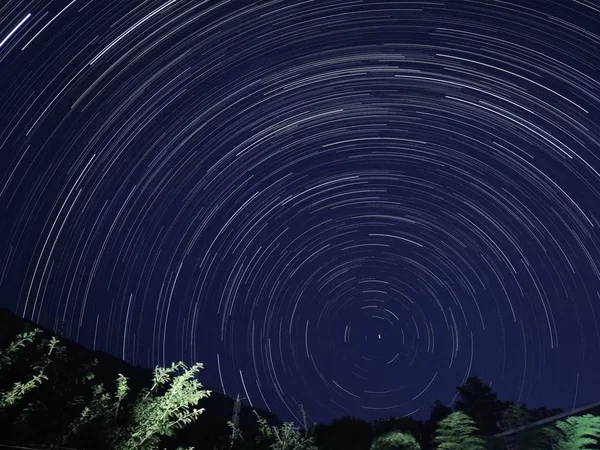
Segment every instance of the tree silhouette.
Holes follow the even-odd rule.
[[[553,409],[549,409],[545,407],[540,407],[528,410],[532,417],[534,422],[540,420],[554,416],[560,414],[564,412],[564,410],[557,408]]]
[[[479,431],[474,420],[462,412],[458,411],[453,413],[439,423],[437,433],[434,442],[439,450],[485,450],[485,441],[476,435]]]
[[[447,417],[453,412],[451,408],[445,405],[439,400],[435,400],[431,410],[429,420],[438,423]]]
[[[432,441],[439,423],[453,412],[451,408],[445,405],[438,400],[435,400],[431,410],[429,419],[424,422],[422,426],[421,439],[421,445],[424,450],[428,450],[432,448]]]
[[[398,431],[392,431],[376,438],[371,446],[371,450],[419,450],[421,448],[415,439],[411,434]]]
[[[526,425],[535,421],[534,417],[528,409],[523,405],[518,405],[510,402],[507,408],[503,411],[500,426],[503,432]],[[530,450],[544,450],[548,448],[549,437],[546,429],[537,428],[525,429],[514,434],[515,441],[520,448],[524,448]]]
[[[491,435],[499,432],[498,422],[501,420],[502,413],[506,405],[499,401],[495,393],[477,377],[469,377],[464,385],[457,388],[460,398],[456,403],[455,411],[462,411],[476,421],[481,431],[485,435]]]
[[[370,423],[355,417],[346,416],[339,419],[334,419],[329,425],[317,425],[315,428],[315,440],[318,446],[324,450],[369,450],[373,437],[373,430]]]

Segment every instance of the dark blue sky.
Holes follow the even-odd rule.
[[[298,418],[301,403],[314,422],[349,414],[370,419],[393,415],[426,416],[435,398],[452,405],[455,388],[470,375],[482,377],[503,399],[569,409],[599,400],[600,342],[600,159],[600,4],[596,1],[263,1],[205,1],[9,0],[0,7],[0,297],[2,305],[93,347],[147,367],[179,360],[205,362],[201,380],[208,386],[274,412],[286,420]]]

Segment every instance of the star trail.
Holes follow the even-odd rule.
[[[456,386],[477,375],[504,399],[568,409],[600,399],[600,214],[600,3],[591,0],[425,1],[213,1],[9,0],[0,7],[0,286],[3,305],[85,344],[147,367],[178,361],[205,363],[201,381],[207,386],[278,414],[281,419],[301,421],[300,403],[314,422],[349,414],[370,419],[393,415],[427,415],[435,398],[452,405]]]

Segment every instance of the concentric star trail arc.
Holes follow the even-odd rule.
[[[149,0],[137,3],[89,0],[17,0],[0,5],[0,106],[0,284],[6,306],[89,346],[145,366],[165,365],[175,360],[203,361],[202,383],[301,424],[300,403],[316,422],[348,414],[372,419],[387,415],[425,414],[436,398],[452,405],[456,386],[472,375],[479,376],[505,399],[568,409],[597,398],[597,370],[600,363],[600,240],[597,208],[600,203],[600,5],[593,1],[414,1],[342,2],[337,0],[256,2],[177,0]]]

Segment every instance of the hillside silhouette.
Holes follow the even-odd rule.
[[[193,446],[197,449],[212,449],[216,447],[229,447],[229,437],[232,429],[226,423],[232,419],[234,399],[213,390],[211,395],[201,401],[200,406],[206,409],[197,420],[178,432],[176,438],[165,438],[166,447]],[[150,386],[152,378],[152,370],[139,366],[134,366],[108,353],[88,349],[76,342],[58,336],[62,346],[66,347],[66,362],[62,369],[68,374],[75,374],[80,368],[98,361],[95,369],[96,383],[100,382],[109,388],[115,385],[117,374],[121,373],[127,378],[133,395]],[[8,346],[19,333],[36,328],[42,330],[44,337],[56,336],[55,333],[31,321],[17,316],[7,309],[2,308],[0,312],[0,352]],[[258,433],[256,421],[256,412],[272,424],[279,424],[280,422],[276,415],[267,411],[242,405],[239,417],[239,426],[242,431],[244,440],[253,443]],[[0,437],[0,442],[19,442],[36,443],[38,436],[32,435],[22,436],[17,429],[13,434],[0,425],[3,431]],[[53,400],[42,384],[41,389],[33,394],[40,400],[47,396],[49,401]],[[44,419],[35,428],[40,431],[39,440],[47,428],[45,424],[52,421]],[[6,389],[1,384],[0,389]],[[205,388],[211,389],[210,385]]]
[[[600,432],[600,402],[565,414],[561,409],[532,408],[500,400],[490,387],[477,377],[469,377],[463,385],[456,388],[458,396],[453,408],[436,401],[432,406],[428,419],[420,420],[410,417],[388,417],[369,422],[359,418],[347,416],[335,419],[328,424],[304,424],[304,428],[282,423],[274,413],[241,405],[239,415],[240,438],[235,440],[233,450],[374,450],[386,448],[412,448],[425,450],[459,448],[467,450],[539,449],[550,448],[551,442],[561,443],[560,449],[593,448]],[[106,406],[118,396],[120,374],[125,377],[130,400],[123,401],[122,408],[110,413],[111,426],[119,426],[118,412],[125,417],[121,422],[127,424],[138,398],[143,397],[156,382],[156,370],[132,365],[108,353],[88,349],[37,324],[17,316],[6,309],[0,309],[0,428],[0,448],[39,448],[103,450],[110,448],[103,439],[102,420],[74,430],[73,425],[87,409],[86,402],[92,402],[100,396],[89,395],[92,384],[105,386]],[[179,430],[163,433],[155,442],[165,449],[231,450],[231,422],[234,409],[234,399],[214,391],[208,397],[200,396],[197,406],[205,410]],[[34,384],[35,390],[19,383],[32,378],[32,367],[39,369],[39,360],[49,356],[48,348],[56,349],[58,354],[48,371]],[[578,433],[590,440],[587,447],[575,447],[566,440],[570,432],[578,440]],[[18,385],[24,393],[12,404],[9,394]],[[15,343],[28,333],[33,337],[14,352]],[[44,446],[50,442],[68,442],[68,446]],[[40,340],[44,344],[33,345],[34,340]]]

